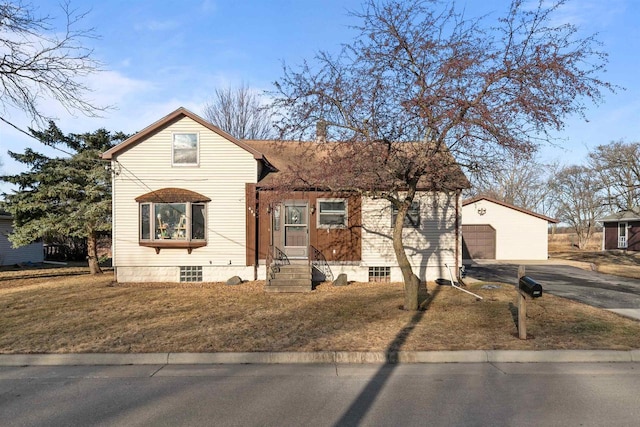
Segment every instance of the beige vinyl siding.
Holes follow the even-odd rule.
[[[114,226],[113,235],[114,263],[115,267],[136,266],[187,266],[191,265],[212,266],[244,266],[246,262],[246,220],[245,183],[255,183],[257,178],[257,163],[252,154],[188,118],[185,117],[126,150],[116,157],[113,165],[116,175],[114,179]],[[158,255],[153,248],[139,246],[139,206],[135,198],[150,191],[171,187],[188,189],[209,197],[212,201],[207,204],[207,247],[194,249],[190,255],[186,249],[162,249]],[[195,132],[199,134],[199,166],[172,166],[172,133],[186,133]]]
[[[462,207],[462,220],[464,225],[489,224],[496,230],[496,260],[546,260],[548,256],[548,222],[544,219],[504,206],[494,203],[488,200],[480,200]],[[482,216],[478,212],[482,207],[486,210]]]
[[[8,239],[9,234],[13,231],[12,220],[8,219],[0,218],[0,266],[7,265],[11,265],[30,262],[33,263],[40,263],[44,261],[43,245],[41,241],[17,248],[13,248],[11,243]]]
[[[447,194],[443,193],[419,192],[416,198],[420,203],[420,228],[405,228],[403,232],[403,239],[406,252],[415,273],[422,279],[433,280],[434,276],[443,277],[445,263],[455,269],[456,243],[455,223],[456,215],[455,209],[456,203],[456,193]],[[391,219],[391,204],[387,200],[363,198],[363,234],[362,263],[366,266],[397,266],[396,256],[393,249]],[[398,276],[394,277],[392,272],[392,280],[402,280]]]

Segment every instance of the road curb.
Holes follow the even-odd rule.
[[[640,362],[640,349],[634,350],[548,350],[532,351],[504,350],[436,351],[362,352],[327,351],[323,352],[255,352],[233,353],[156,353],[120,354],[116,353],[52,354],[14,354],[0,355],[0,366],[63,366],[86,365],[179,365],[202,364],[384,364],[388,363],[401,364],[442,363],[601,363]]]
[[[74,353],[72,354],[18,354],[0,355],[0,366],[62,366],[85,365],[135,365],[156,364],[163,365],[168,363],[168,353],[130,353],[126,354],[116,353]]]
[[[600,350],[551,350],[529,351],[519,351],[515,350],[509,351],[495,350],[493,351],[487,351],[488,361],[494,363],[501,363],[505,362],[516,363],[542,363],[551,362],[555,363],[564,362],[568,363],[595,362],[633,362],[632,351]]]
[[[335,352],[240,352],[236,353],[169,353],[167,364],[171,365],[186,364],[263,364],[328,363],[334,363],[335,359]]]

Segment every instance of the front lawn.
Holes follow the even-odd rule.
[[[346,287],[333,287],[328,283],[307,294],[268,294],[263,291],[264,282],[250,282],[234,287],[218,283],[190,284],[119,284],[113,282],[111,273],[92,278],[83,268],[0,271],[0,353],[139,352],[330,351],[517,349],[640,349],[640,323],[611,313],[547,294],[529,303],[527,327],[532,339],[525,341],[517,339],[514,321],[516,294],[512,286],[504,285],[497,289],[483,289],[481,283],[470,286],[470,290],[484,297],[483,301],[451,288],[430,284],[426,310],[415,313],[402,311],[402,284],[356,283]]]

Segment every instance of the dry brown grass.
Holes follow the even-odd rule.
[[[577,241],[576,233],[563,233],[561,234],[555,234],[549,235],[549,252],[563,251],[578,250],[574,245]],[[593,234],[587,243],[584,250],[589,251],[597,251],[601,250],[602,244],[602,232],[598,232]]]
[[[233,288],[219,283],[193,284],[114,284],[110,275],[92,277],[77,269],[61,270],[39,270],[40,277],[22,278],[12,272],[0,272],[0,353],[135,352],[319,351],[324,350],[366,351],[385,350],[540,349],[623,349],[640,348],[640,323],[615,314],[549,295],[530,302],[528,309],[528,331],[534,339],[523,341],[517,339],[514,318],[516,295],[512,286],[503,286],[499,289],[481,289],[481,284],[470,286],[470,290],[484,296],[483,302],[449,287],[429,286],[430,295],[426,311],[411,313],[400,309],[403,300],[401,284],[358,283],[338,288],[325,283],[309,294],[268,294],[263,291],[263,282],[249,282]]]
[[[581,262],[590,264],[597,271],[608,274],[612,274],[624,277],[635,278],[640,279],[640,252],[614,251],[601,251],[601,245],[602,233],[596,233],[589,241],[585,250],[580,250],[572,246],[576,237],[571,234],[561,234],[549,236],[549,253],[551,258],[555,258]]]

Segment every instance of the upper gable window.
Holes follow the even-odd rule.
[[[172,147],[173,165],[182,166],[191,166],[198,165],[198,133],[174,133],[173,136]]]

